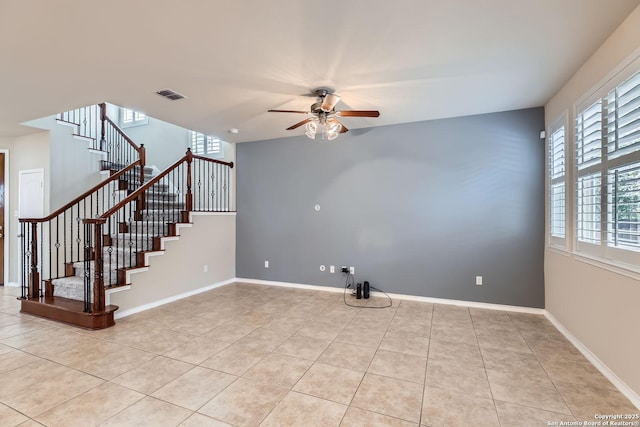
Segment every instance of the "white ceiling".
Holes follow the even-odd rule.
[[[34,131],[18,124],[77,107],[105,101],[143,111],[149,115],[237,143],[303,134],[303,129],[283,130],[305,116],[265,112],[268,108],[307,110],[314,99],[303,95],[320,86],[332,87],[344,99],[335,109],[379,109],[381,118],[343,118],[350,129],[524,108],[544,105],[638,4],[640,0],[404,0],[397,1],[329,0],[318,2],[299,0],[186,0],[0,0],[0,136],[14,136]],[[154,93],[168,87],[189,97],[172,103]],[[229,128],[240,128],[238,135],[226,133]]]

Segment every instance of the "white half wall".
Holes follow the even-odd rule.
[[[640,395],[640,351],[638,307],[640,300],[640,282],[637,275],[616,271],[578,257],[570,251],[572,244],[571,230],[568,230],[569,251],[565,253],[546,248],[545,255],[545,307],[566,329],[582,343],[622,381],[638,395]],[[633,11],[621,25],[545,106],[545,117],[547,128],[565,112],[569,117],[569,129],[573,128],[574,104],[593,88],[600,85],[622,64],[637,55],[640,50],[640,7]],[[568,211],[572,212],[572,185],[568,182]],[[572,146],[574,132],[570,129],[568,151]]]
[[[110,293],[108,302],[119,306],[118,312],[130,314],[138,310],[151,307],[174,297],[202,289],[235,278],[235,236],[236,218],[235,213],[213,214],[202,215],[195,213],[192,217],[193,227],[179,229],[180,239],[165,241],[165,254],[149,257],[149,270],[131,276],[131,286],[121,291]],[[206,265],[208,271],[204,271]]]
[[[20,229],[18,218],[14,215],[18,208],[18,178],[20,170],[39,169],[44,169],[45,199],[45,213],[49,213],[50,201],[49,197],[50,191],[50,136],[48,131],[42,131],[15,138],[4,138],[0,140],[0,148],[9,150],[9,192],[8,209],[9,215],[5,220],[5,234],[9,239],[9,251],[4,255],[8,257],[9,277],[9,282],[19,282],[21,269],[20,237],[19,239]]]

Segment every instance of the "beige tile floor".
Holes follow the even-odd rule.
[[[395,300],[392,308],[380,309],[345,307],[341,294],[245,284],[234,284],[122,319],[114,327],[100,331],[85,331],[18,313],[17,288],[0,288],[0,426],[258,426],[547,426],[549,421],[594,420],[594,414],[640,413],[543,316]],[[383,301],[370,299],[367,305],[381,305]]]

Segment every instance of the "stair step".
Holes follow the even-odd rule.
[[[130,224],[128,229],[130,233],[136,233],[143,232],[149,235],[156,236],[163,235],[168,235],[169,227],[167,223],[163,221],[156,221],[150,220],[148,221],[135,221]]]
[[[146,202],[145,207],[150,210],[175,210],[177,211],[184,210],[185,206],[185,202],[169,201],[151,199],[147,199]]]
[[[155,193],[160,194],[169,193],[169,185],[167,184],[155,183],[157,184],[152,185],[148,191],[151,193]],[[129,190],[135,190],[141,186],[139,180],[127,180],[128,184]],[[145,181],[148,182],[149,180]]]
[[[178,195],[174,193],[164,192],[160,192],[148,191],[146,197],[146,203],[162,203],[166,201],[174,202],[178,196]]]
[[[103,266],[103,278],[105,285],[114,285],[118,283],[118,277],[117,271],[119,267],[115,264],[110,264],[105,262]],[[75,271],[75,276],[83,278],[85,273],[85,267],[84,262],[77,262],[73,264]],[[92,281],[95,277],[95,263],[91,262],[90,273],[90,278]]]
[[[114,314],[119,306],[111,305],[106,306],[104,311],[97,312],[93,309],[93,305],[90,306],[90,312],[84,312],[84,306],[83,302],[62,297],[40,297],[42,298],[27,299],[21,300],[21,312],[38,316],[93,330],[106,328],[115,325]]]
[[[153,241],[153,235],[146,234],[126,233],[121,233],[117,234],[112,234],[111,236],[112,242],[111,246],[121,248],[131,248],[138,251],[146,250],[152,247]]]
[[[159,209],[145,209],[141,211],[141,216],[143,221],[149,220],[150,221],[165,221],[168,223],[180,222],[181,214],[178,210],[168,210],[170,211]]]
[[[54,279],[50,282],[54,285],[54,297],[62,297],[70,299],[84,301],[84,277],[73,276],[62,278]],[[89,299],[92,300],[93,294],[92,286],[89,290]]]
[[[127,268],[136,265],[136,251],[134,246],[134,248],[118,246],[105,246],[103,249],[103,262],[111,264],[118,264],[119,268]]]

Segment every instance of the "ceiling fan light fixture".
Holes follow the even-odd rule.
[[[331,131],[327,131],[326,134],[326,139],[330,141],[334,140],[338,137],[339,133],[337,132]]]
[[[305,127],[306,130],[305,135],[311,139],[315,139],[316,134],[317,130],[317,125],[315,122],[311,121],[306,124]]]
[[[345,133],[350,130],[337,119],[343,117],[380,117],[380,112],[376,110],[336,110],[335,107],[342,98],[334,93],[331,89],[325,88],[320,88],[313,91],[319,100],[311,105],[310,110],[306,111],[298,110],[289,110],[271,109],[266,111],[270,112],[293,113],[305,114],[309,117],[285,129],[288,130],[293,130],[305,125],[305,134],[308,138],[316,140],[316,134],[320,134],[322,140],[335,140],[341,133]]]

